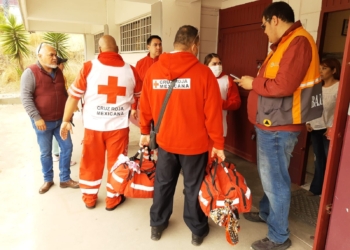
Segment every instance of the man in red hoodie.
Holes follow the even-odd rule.
[[[107,187],[106,210],[111,211],[125,201],[124,196],[117,193],[109,182],[112,177],[110,170],[121,153],[126,155],[129,138],[129,122],[128,118],[131,106],[134,102],[134,97],[141,92],[142,85],[135,68],[124,62],[118,53],[118,49],[114,37],[107,35],[100,37],[99,44],[100,53],[97,59],[86,62],[74,82],[70,87],[68,91],[69,95],[65,108],[61,130],[61,138],[66,139],[69,132],[72,128],[69,119],[75,110],[80,99],[84,96],[85,101],[83,115],[85,129],[80,167],[80,177],[79,182],[81,190],[83,194],[83,200],[87,208],[91,209],[96,206],[98,190],[101,184],[105,162],[105,156],[107,151]]]
[[[169,219],[172,213],[173,205],[173,198],[180,170],[183,169],[185,192],[184,219],[186,224],[192,232],[192,245],[200,245],[209,232],[208,220],[199,205],[198,196],[208,158],[208,144],[210,139],[214,142],[212,156],[217,155],[220,159],[225,160],[223,149],[224,145],[222,118],[222,101],[216,78],[208,67],[200,63],[197,58],[199,42],[199,34],[197,28],[187,25],[181,27],[177,32],[174,43],[174,51],[170,53],[165,53],[160,56],[158,62],[152,65],[146,74],[143,84],[143,91],[140,100],[140,127],[141,131],[140,146],[149,145],[151,124],[152,120],[156,123],[168,88],[172,80],[177,79],[175,86],[171,94],[157,135],[158,151],[158,157],[154,190],[153,204],[150,210],[151,223],[151,240],[159,240],[163,231],[167,228]]]
[[[162,42],[161,38],[157,35],[151,35],[147,40],[147,47],[149,51],[149,53],[143,58],[138,61],[136,65],[136,69],[138,73],[141,80],[143,81],[145,77],[147,71],[152,65],[154,63],[158,61],[159,56],[162,52]],[[138,113],[140,112],[137,110],[132,110],[130,118],[130,121],[136,125],[137,126],[139,126]],[[135,102],[138,103],[138,99],[136,97]]]
[[[142,81],[144,80],[147,71],[151,66],[154,63],[158,61],[159,56],[162,52],[162,41],[160,37],[156,35],[151,35],[147,40],[147,47],[149,51],[149,52],[146,57],[143,58],[138,61],[136,65],[136,69]]]

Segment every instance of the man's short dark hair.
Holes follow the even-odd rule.
[[[147,40],[147,45],[150,45],[153,39],[159,39],[161,41],[163,40],[157,35],[151,35]]]
[[[174,42],[174,45],[182,45],[186,47],[190,47],[193,43],[197,44],[199,40],[199,33],[198,29],[190,25],[185,25],[181,27],[180,27],[176,34]]]
[[[265,9],[263,13],[263,17],[268,21],[272,19],[273,16],[275,16],[283,21],[287,23],[294,23],[295,21],[294,12],[290,5],[286,3],[281,1],[282,2],[275,2],[271,4]]]

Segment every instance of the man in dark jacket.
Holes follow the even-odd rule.
[[[61,151],[59,162],[60,176],[60,188],[79,188],[79,183],[70,179],[70,164],[72,152],[72,142],[70,136],[68,140],[62,140],[59,134],[60,128],[62,121],[64,108],[67,98],[67,94],[63,75],[61,70],[57,68],[57,57],[56,50],[48,44],[42,43],[37,50],[38,62],[28,67],[23,73],[21,79],[21,97],[22,103],[31,120],[32,124],[37,136],[37,141],[40,146],[42,170],[44,177],[44,183],[39,190],[40,195],[46,193],[54,183],[53,176],[52,141],[54,135],[59,144]]]

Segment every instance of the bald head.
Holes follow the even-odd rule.
[[[112,36],[108,35],[103,35],[99,40],[99,46],[100,52],[114,52],[118,53],[118,47],[115,40]]]

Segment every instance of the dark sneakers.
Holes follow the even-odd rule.
[[[260,212],[250,212],[248,213],[243,213],[244,218],[249,221],[254,222],[262,222],[267,223],[262,219],[260,218],[259,213]]]
[[[165,223],[167,224],[161,226],[151,227],[151,239],[155,241],[158,241],[161,237],[163,231],[168,227],[168,223]]]
[[[255,250],[283,250],[288,249],[291,245],[291,240],[289,239],[287,239],[284,243],[280,244],[275,243],[271,241],[267,238],[264,238],[264,239],[256,241],[251,245],[251,248]]]
[[[203,236],[198,236],[192,233],[192,239],[191,243],[196,246],[200,246],[202,243],[204,239],[209,233],[209,227],[207,231]]]

